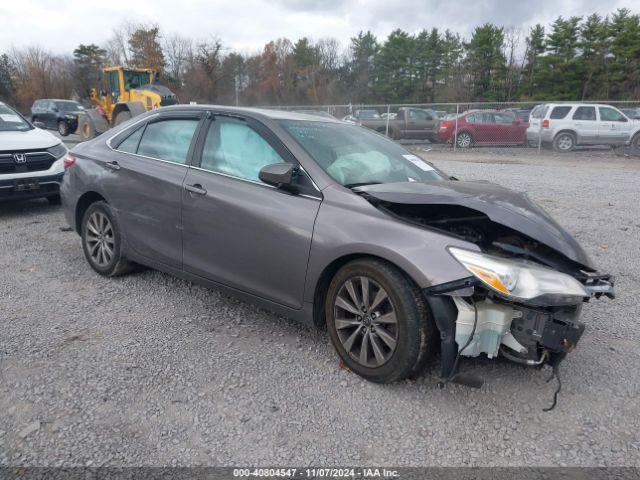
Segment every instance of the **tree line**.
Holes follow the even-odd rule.
[[[527,31],[487,23],[476,27],[468,39],[450,30],[426,29],[414,34],[397,29],[381,40],[369,31],[361,31],[345,45],[333,38],[291,40],[282,38],[268,42],[260,53],[248,54],[232,51],[218,38],[196,40],[179,34],[165,35],[157,25],[126,23],[116,27],[105,45],[81,44],[70,54],[54,54],[39,46],[16,48],[0,53],[0,98],[26,112],[35,98],[87,98],[90,87],[100,88],[102,67],[112,65],[155,68],[159,71],[163,82],[173,90],[182,101],[248,105],[299,105],[324,104],[474,102],[479,101],[500,102],[550,100],[640,100],[640,16],[627,9],[619,9],[607,16],[559,17],[550,25],[537,24]]]

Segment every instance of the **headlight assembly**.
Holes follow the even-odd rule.
[[[54,156],[57,160],[58,159],[65,155],[67,151],[67,148],[61,143],[47,149],[47,152]]]
[[[566,274],[528,262],[513,260],[458,248],[450,247],[449,251],[465,268],[490,289],[509,299],[535,305],[567,305],[579,303],[586,297],[590,296],[581,283],[574,278]]]

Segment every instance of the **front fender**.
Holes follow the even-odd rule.
[[[424,288],[469,277],[469,272],[446,251],[447,246],[454,246],[480,252],[479,247],[474,244],[403,222],[377,209],[361,197],[347,192],[339,192],[337,188],[331,187],[325,191],[325,197],[317,216],[310,253],[305,290],[305,301],[313,301],[315,290],[324,270],[335,261],[346,256],[358,255],[379,257],[392,263],[409,275],[420,288]]]

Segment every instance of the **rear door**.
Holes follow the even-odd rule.
[[[483,144],[495,142],[494,137],[495,139],[496,134],[495,132],[493,116],[491,112],[477,112],[467,116],[467,122],[471,123],[472,134],[474,139],[474,142]]]
[[[586,145],[591,144],[595,144],[599,142],[599,136],[598,132],[599,128],[596,112],[596,108],[593,106],[578,106],[573,113],[572,118],[573,122],[567,122],[567,128],[571,127],[576,130],[578,137],[578,144]]]
[[[184,183],[183,208],[184,269],[191,273],[295,309],[302,306],[307,265],[315,220],[321,201],[321,195],[303,171],[299,171],[299,181],[307,194],[293,194],[263,183],[257,176],[264,165],[284,162],[297,164],[296,159],[265,126],[251,119],[219,114],[208,120],[198,148],[201,152],[199,165],[189,169]]]
[[[498,112],[493,114],[495,135],[493,137],[493,141],[496,143],[506,143],[504,144],[520,143],[524,143],[524,131],[519,121],[516,120],[515,116],[508,113]]]
[[[611,145],[623,144],[628,140],[631,132],[631,127],[632,123],[623,114],[613,107],[603,106],[598,107],[599,114],[598,133],[600,143]]]
[[[48,128],[57,128],[56,119],[56,114],[55,110],[58,109],[53,101],[46,101],[44,104],[44,108],[43,113],[40,114],[39,117]]]
[[[104,176],[104,186],[110,202],[116,210],[128,246],[140,255],[174,268],[182,268],[181,205],[182,187],[187,171],[187,166],[193,146],[193,139],[203,113],[199,112],[181,112],[172,114],[162,114],[135,128],[124,138],[118,137],[117,145],[112,145],[115,151],[107,163],[103,165],[108,174]]]

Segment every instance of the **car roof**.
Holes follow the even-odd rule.
[[[201,104],[184,104],[164,107],[160,111],[201,110],[214,110],[218,112],[242,115],[248,115],[276,120],[293,120],[323,122],[330,122],[343,123],[338,120],[328,117],[322,117],[313,114],[301,113],[294,111],[281,110],[265,108],[243,107],[236,107],[219,105]],[[160,110],[153,110],[156,112]]]

